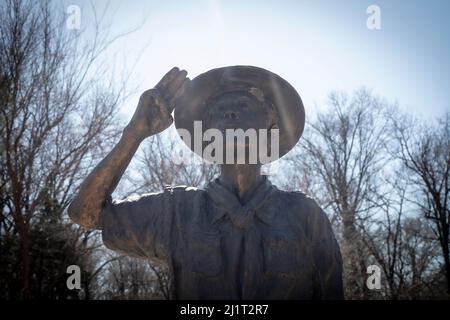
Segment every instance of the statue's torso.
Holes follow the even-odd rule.
[[[268,184],[259,189],[246,206],[237,206],[232,194],[220,188],[208,188],[204,190],[192,188],[168,188],[161,194],[145,196],[135,201],[126,201],[110,207],[104,215],[103,240],[108,247],[138,256],[165,260],[169,265],[173,274],[175,297],[181,299],[309,299],[322,297],[324,281],[341,281],[320,270],[325,270],[330,273],[341,268],[339,249],[326,217],[315,202],[300,193],[284,192]],[[239,220],[243,215],[249,215],[244,221]]]

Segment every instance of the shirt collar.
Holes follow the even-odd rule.
[[[243,206],[240,202],[237,196],[223,185],[221,185],[218,178],[215,179],[208,184],[206,188],[206,192],[212,200],[215,208],[212,218],[212,223],[215,223],[225,215],[229,214],[231,219],[236,221],[242,217],[242,216],[255,215],[266,224],[271,225],[273,217],[272,213],[266,210],[259,210],[273,193],[275,189],[265,175],[263,181],[259,186],[258,185],[247,202]]]

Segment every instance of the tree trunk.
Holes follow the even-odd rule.
[[[20,240],[20,249],[22,269],[22,298],[26,300],[31,299],[30,278],[30,252],[29,231],[27,226],[24,222],[20,217],[18,225],[18,232]]]
[[[447,289],[447,293],[450,297],[450,252],[449,248],[448,233],[446,237],[444,231],[444,235],[442,240],[441,240],[444,259],[445,274],[446,280]]]

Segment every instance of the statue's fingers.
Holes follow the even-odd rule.
[[[179,74],[180,72],[178,67],[173,67],[170,71],[165,74],[164,76],[158,83],[155,87],[157,89],[162,92],[163,92],[167,91],[168,87],[172,82]]]
[[[175,107],[176,101],[185,91],[190,82],[190,78],[186,78],[182,84],[180,86],[176,92],[173,96],[169,103],[170,112],[172,112]]]
[[[174,79],[170,82],[166,88],[166,91],[163,93],[168,101],[171,100],[185,80],[187,75],[187,73],[185,70],[181,70]]]

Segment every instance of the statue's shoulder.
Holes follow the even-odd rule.
[[[193,187],[185,185],[181,185],[171,186],[169,185],[164,187],[164,191],[169,192],[178,192],[176,193],[185,192],[189,192],[191,193],[200,191],[202,190],[196,187]]]
[[[122,199],[116,199],[112,202],[115,204],[121,204],[134,203],[148,201],[155,199],[163,198],[167,196],[171,197],[172,196],[178,197],[186,195],[187,196],[191,196],[198,193],[202,192],[204,190],[197,188],[184,185],[168,186],[163,187],[163,191],[138,194],[133,194],[126,197]]]
[[[176,199],[191,199],[191,200],[195,197],[203,195],[205,192],[203,189],[195,187],[184,185],[176,185],[174,186],[168,186],[164,187],[164,193]]]
[[[302,233],[306,235],[309,239],[313,239],[321,234],[323,234],[324,230],[332,230],[329,228],[330,224],[328,216],[319,205],[314,198],[300,191],[282,191],[286,206],[290,210],[286,210],[286,214],[290,224],[296,228]]]
[[[301,191],[289,191],[277,190],[287,207],[292,209],[288,210],[294,217],[299,219],[303,221],[305,219],[309,221],[314,220],[318,218],[320,219],[326,215],[314,198],[305,193]]]

